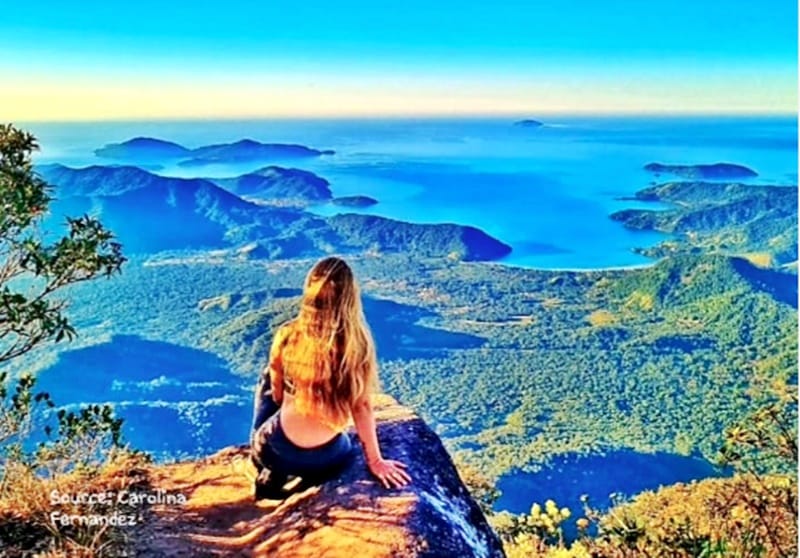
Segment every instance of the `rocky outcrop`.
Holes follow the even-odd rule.
[[[187,500],[183,506],[152,507],[148,520],[136,533],[139,556],[255,556],[289,558],[312,557],[348,558],[393,557],[504,557],[502,547],[476,503],[469,494],[439,438],[421,419],[389,398],[382,396],[377,401],[378,436],[385,456],[405,462],[413,479],[412,484],[402,489],[386,490],[370,476],[361,455],[339,478],[319,486],[296,491],[283,501],[263,500],[255,503],[248,473],[252,473],[245,446],[227,449],[201,461],[154,467],[151,476],[152,487],[170,494],[183,494]]]

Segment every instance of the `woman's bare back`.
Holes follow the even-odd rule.
[[[318,417],[300,414],[296,409],[294,403],[294,396],[285,392],[280,411],[280,418],[281,426],[287,438],[295,445],[302,448],[311,448],[323,445],[332,439],[341,432],[323,423]]]

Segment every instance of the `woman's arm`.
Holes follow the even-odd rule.
[[[283,397],[283,371],[281,366],[276,366],[270,365],[271,391],[272,397],[275,402],[280,405]]]
[[[270,377],[267,367],[260,374],[255,391],[253,421],[253,430],[257,430],[270,416],[276,412],[278,407],[271,397],[269,390],[270,382]]]
[[[281,363],[280,354],[285,334],[283,326],[275,334],[270,352],[268,365],[261,372],[255,391],[253,430],[257,429],[271,416],[277,411],[282,400],[283,392],[283,371]]]
[[[383,459],[377,437],[375,418],[369,396],[364,396],[352,408],[352,413],[357,433],[363,446],[368,467],[373,474],[383,483],[386,488],[401,487],[409,483],[411,479],[405,469],[406,465],[398,461]]]
[[[286,327],[282,326],[277,331],[275,335],[271,346],[268,365],[270,374],[272,398],[276,403],[281,404],[283,396],[284,375],[282,364],[281,353],[286,336]]]

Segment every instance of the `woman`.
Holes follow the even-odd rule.
[[[252,458],[260,473],[256,486],[256,498],[283,486],[289,475],[301,476],[307,482],[318,482],[336,475],[351,461],[353,450],[349,436],[344,430],[351,416],[363,446],[368,468],[387,488],[405,486],[410,480],[403,463],[383,458],[378,444],[375,421],[369,397],[377,385],[377,367],[374,343],[364,318],[358,286],[350,268],[342,259],[331,257],[318,261],[306,278],[301,308],[297,318],[284,325],[276,332],[270,352],[268,366],[262,374],[256,390],[254,427],[251,439]]]

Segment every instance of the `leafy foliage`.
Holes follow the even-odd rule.
[[[46,243],[37,229],[51,200],[49,186],[32,171],[31,153],[38,147],[33,136],[8,125],[0,125],[0,268],[0,363],[22,355],[41,343],[52,340],[59,341],[73,337],[75,333],[63,313],[64,301],[53,301],[50,295],[68,285],[116,273],[124,262],[120,244],[113,241],[113,236],[97,221],[87,216],[67,219],[67,235],[54,242]]]
[[[768,391],[767,403],[738,424],[728,429],[721,453],[725,463],[735,465],[738,472],[732,478],[707,480],[670,486],[638,494],[630,503],[620,499],[606,514],[592,509],[584,499],[585,516],[577,521],[579,539],[567,547],[560,536],[560,523],[548,518],[557,516],[555,503],[551,503],[545,514],[535,503],[529,515],[495,514],[490,520],[506,545],[508,556],[555,556],[559,552],[566,556],[657,556],[694,557],[699,556],[788,557],[797,555],[797,386],[778,381],[768,386],[756,386]],[[767,466],[772,471],[783,469],[784,473],[762,473]],[[590,537],[591,524],[598,534]]]
[[[65,236],[55,239],[42,230],[41,224],[51,202],[50,187],[32,171],[31,154],[37,147],[34,137],[10,125],[0,125],[0,309],[0,364],[7,364],[48,343],[74,339],[76,333],[65,313],[66,301],[53,295],[76,284],[117,274],[125,260],[113,235],[96,220],[87,216],[67,219]],[[29,553],[35,550],[88,549],[108,542],[116,536],[98,528],[60,531],[48,517],[53,505],[45,496],[53,486],[63,486],[66,480],[79,478],[91,484],[102,469],[121,456],[121,419],[115,418],[112,407],[95,405],[74,411],[60,410],[53,414],[54,403],[48,393],[35,391],[36,379],[31,373],[23,373],[13,380],[8,370],[0,370],[0,544],[10,552]]]

